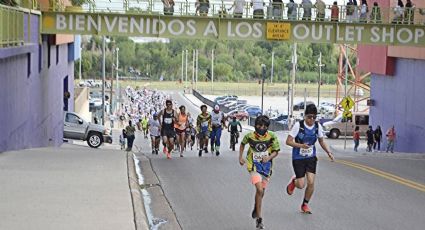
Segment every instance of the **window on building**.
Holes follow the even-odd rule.
[[[369,116],[367,115],[357,115],[355,119],[356,126],[357,125],[368,125],[369,123]]]

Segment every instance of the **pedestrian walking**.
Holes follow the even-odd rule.
[[[396,132],[394,126],[393,126],[387,131],[386,135],[387,139],[387,147],[386,152],[391,151],[392,154],[394,151],[394,147],[396,136]]]
[[[127,137],[127,147],[126,151],[132,151],[133,143],[134,142],[136,129],[135,128],[133,125],[131,120],[130,119],[127,127],[126,125],[125,132],[125,133]]]
[[[239,162],[241,166],[247,163],[247,169],[250,174],[252,183],[255,187],[256,190],[255,195],[255,204],[251,215],[256,221],[256,229],[264,229],[262,214],[262,204],[266,188],[272,174],[273,159],[277,156],[280,150],[279,141],[275,133],[267,130],[270,124],[270,120],[267,116],[261,115],[255,119],[255,131],[245,135],[241,143],[239,153]],[[246,143],[249,145],[246,160],[243,157]]]
[[[125,129],[122,129],[122,132],[119,137],[120,147],[121,145],[121,150],[124,150],[125,148],[126,142],[126,138],[127,138]]]
[[[375,129],[373,133],[374,133],[374,139],[375,141],[373,145],[373,149],[375,152],[376,148],[378,152],[380,151],[380,147],[382,138],[382,131],[380,126],[378,125],[376,129]]]
[[[374,133],[372,127],[373,126],[369,126],[369,128],[366,132],[367,142],[367,152],[372,152],[372,148],[374,144]]]
[[[353,134],[354,147],[354,151],[357,152],[358,150],[359,143],[360,141],[360,137],[359,126],[356,126],[354,131]]]
[[[308,205],[309,201],[310,201],[314,191],[314,185],[316,173],[317,161],[315,143],[318,141],[323,150],[326,152],[331,161],[335,161],[333,155],[324,141],[323,129],[319,122],[315,121],[317,117],[317,109],[314,103],[306,106],[304,120],[296,123],[287,137],[286,144],[292,147],[292,163],[295,174],[290,180],[290,181],[286,188],[288,195],[293,195],[295,188],[302,189],[305,187],[305,176],[307,180],[307,186],[305,192],[303,201],[301,205],[301,210],[303,213],[312,214],[311,210]]]

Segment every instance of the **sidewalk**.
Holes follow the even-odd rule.
[[[421,153],[416,153],[396,152],[392,153],[388,152],[388,154],[385,150],[385,148],[381,148],[381,151],[369,152],[366,151],[366,147],[363,145],[364,146],[359,146],[358,151],[359,152],[355,152],[353,149],[353,144],[351,140],[348,140],[346,145],[346,149],[344,149],[344,145],[343,143],[339,144],[329,144],[330,147],[332,151],[336,151],[337,153],[341,153],[345,155],[371,156],[375,156],[396,157],[405,157],[421,159],[425,159],[425,154]]]
[[[93,230],[97,229],[108,230],[134,230],[135,226],[132,198],[130,193],[127,163],[127,154],[123,151],[103,149],[92,149],[87,147],[63,144],[61,148],[42,148],[0,153],[0,214],[1,218],[0,229],[27,230],[33,229],[54,230],[63,229],[76,230]]]

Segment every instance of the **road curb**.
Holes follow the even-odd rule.
[[[136,171],[132,152],[128,152],[127,155],[128,180],[129,184],[131,198],[132,202],[134,218],[135,228],[137,230],[144,230],[149,229],[149,226],[145,208],[144,205],[143,199],[138,181],[138,177]]]

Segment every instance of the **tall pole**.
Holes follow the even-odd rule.
[[[348,51],[346,43],[344,46],[345,52],[345,78],[344,97],[347,97],[347,93],[348,75]],[[348,126],[348,122],[345,122],[345,127],[344,144],[344,150],[346,149],[347,135]]]
[[[270,82],[272,85],[273,81],[274,67],[274,51],[272,51],[272,59],[271,74]]]
[[[185,50],[185,86],[186,88],[188,73],[188,50]]]
[[[288,70],[287,85],[288,90],[287,93],[287,98],[288,108],[287,112],[288,118],[289,120],[290,110],[290,80],[291,70]]]
[[[191,87],[192,85],[192,90],[194,89],[194,85],[195,73],[195,61],[196,57],[195,59],[196,54],[195,52],[197,51],[193,50],[192,55],[192,62],[193,66],[192,71],[192,82]]]
[[[197,89],[198,75],[198,68],[199,70],[198,65],[199,52],[200,51],[196,50],[196,73],[195,78],[196,76],[195,83],[195,89]]]
[[[213,90],[214,90],[213,86],[214,78],[214,48],[212,51],[211,69],[211,94],[213,94]]]
[[[116,108],[119,108],[120,104],[119,105],[119,100],[120,96],[119,98],[120,93],[119,86],[119,75],[118,71],[119,67],[119,49],[117,46],[116,51],[116,96],[117,100],[116,101],[117,105]],[[112,89],[112,84],[111,87]]]
[[[114,84],[114,67],[115,67],[114,60],[114,55],[116,51],[114,50],[112,50],[112,59],[111,74],[111,78],[110,97],[110,108],[109,112],[111,115],[114,107],[115,109],[115,104],[114,104],[116,100],[115,99],[113,94]]]
[[[183,82],[184,72],[184,54],[185,52],[186,51],[182,50],[182,58],[181,73],[181,84]]]
[[[291,114],[293,118],[293,107],[294,103],[295,87],[295,77],[296,73],[297,57],[296,51],[297,49],[297,43],[294,43],[293,48],[292,62],[293,66],[292,67],[292,79],[291,96]]]
[[[262,83],[261,104],[261,113],[264,114],[264,84],[266,72],[266,65],[264,64],[261,65],[262,69]]]
[[[82,79],[82,49],[80,46],[80,53],[79,68],[79,80],[81,83]]]
[[[105,73],[105,54],[106,56],[105,51],[106,41],[105,36],[103,36],[102,49],[102,114],[101,112],[102,116],[101,123],[103,126],[105,123]]]
[[[318,62],[319,72],[318,88],[318,99],[317,106],[321,105],[320,104],[320,94],[321,80],[322,82],[321,78],[321,74],[322,60],[322,55],[320,51]]]

